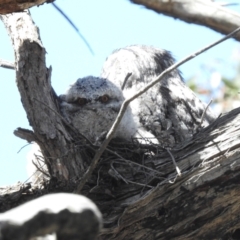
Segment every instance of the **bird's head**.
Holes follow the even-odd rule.
[[[64,116],[68,121],[72,123],[75,128],[81,133],[88,138],[93,141],[97,139],[106,132],[108,132],[117,116],[118,113],[124,100],[124,97],[121,89],[108,80],[107,79],[89,76],[84,78],[79,79],[72,85],[70,87],[64,95],[60,95],[61,103],[61,110]],[[124,115],[123,119],[121,123],[129,122],[130,128],[131,128],[130,135],[133,135],[132,131],[136,131],[134,126],[132,114],[130,108],[129,108]],[[116,136],[122,135],[125,139],[125,134],[120,133],[124,127],[120,125],[121,131],[117,131]],[[130,132],[127,128],[125,132]],[[129,134],[127,134],[127,138],[130,138]]]

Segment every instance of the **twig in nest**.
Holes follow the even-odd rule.
[[[178,176],[181,176],[181,172],[179,168],[176,163],[175,159],[171,152],[167,147],[166,149],[170,156],[174,164],[176,170],[178,174]]]
[[[106,151],[110,152],[120,158],[121,160],[118,161],[123,161],[127,163],[127,164],[131,166],[131,165],[135,165],[139,167],[150,171],[151,172],[153,172],[157,174],[161,174],[159,175],[163,174],[163,173],[148,167],[137,163],[126,159],[122,157],[122,156],[115,152],[110,150],[107,148]]]
[[[37,161],[37,163],[32,160],[32,164],[35,166],[36,170],[37,171],[34,171],[30,177],[23,183],[25,183],[31,179],[34,175],[38,173],[38,176],[36,177],[37,179],[36,178],[34,182],[35,184],[38,180],[38,179],[42,179],[44,177],[39,177],[39,174],[40,172],[48,178],[50,178],[50,175],[45,171],[47,170],[43,168],[46,166],[46,162],[45,164],[44,159],[41,160],[40,158],[42,158],[38,155],[34,154],[35,157]],[[40,164],[43,163],[43,165]]]
[[[36,164],[33,160],[32,163],[37,169],[32,176],[36,173],[39,172],[40,172],[46,176],[50,178],[50,177],[44,169],[44,167],[46,164],[45,163],[42,165],[41,166],[37,165],[37,162]]]
[[[199,126],[200,128],[203,122],[204,117],[205,119],[206,113],[207,111],[212,102],[212,98],[206,107],[202,115]]]
[[[129,78],[132,74],[133,73],[128,73],[125,78],[121,88],[121,90],[124,90],[126,84]]]
[[[150,170],[149,171],[149,172],[138,170],[138,173],[142,173],[146,175],[148,175],[154,179],[155,177],[155,179],[164,180],[167,178],[163,177],[159,177],[155,175],[151,174],[151,173],[155,171],[155,172],[157,171],[152,169]],[[119,164],[126,165],[128,166],[132,164],[128,163],[123,163],[122,160],[115,159],[114,161]],[[144,168],[144,166],[140,166],[143,168]],[[147,179],[147,176],[146,177]]]
[[[174,184],[176,180],[178,175],[175,176],[173,182],[172,180],[168,180],[169,183]]]
[[[114,164],[112,161],[111,166],[111,168],[114,172],[116,176],[117,179],[121,179],[127,184],[130,182],[122,176],[114,167],[113,164]]]
[[[99,186],[100,172],[102,168],[101,166],[100,169],[98,171],[97,186]]]
[[[80,182],[77,188],[76,193],[80,193],[87,180],[89,179],[93,171],[96,167],[99,160],[102,154],[107,147],[115,132],[130,102],[131,102],[138,97],[144,93],[153,86],[159,82],[167,75],[172,71],[186,62],[194,58],[198,55],[204,52],[231,37],[240,31],[240,27],[226,36],[215,42],[197,51],[178,62],[174,64],[162,72],[161,74],[131,97],[125,99],[117,116],[114,122],[105,139],[100,147],[96,152],[91,164],[88,169],[85,173]]]
[[[146,186],[148,186],[151,181],[153,181],[155,177],[153,177],[147,182]],[[141,191],[141,195],[143,195],[144,194],[145,186],[144,186]]]
[[[144,184],[136,182],[129,180],[128,181],[129,183],[140,186],[145,187],[149,187],[147,188],[153,189],[154,187],[150,185],[145,184],[143,183]]]
[[[130,184],[129,183],[140,186],[147,187],[151,188],[151,189],[154,187],[147,184],[136,182],[129,180],[125,178],[113,167],[113,163],[112,162],[111,167],[115,173],[117,177],[118,178],[122,179],[126,184]]]
[[[37,171],[39,171],[45,175],[49,177],[50,177],[45,170],[44,167],[46,164],[44,159],[42,155],[40,155],[34,154],[36,161],[37,162],[32,161],[33,165],[37,168]],[[44,165],[41,165],[42,164]]]

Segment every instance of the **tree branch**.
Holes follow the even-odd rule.
[[[30,143],[36,141],[37,141],[37,140],[33,132],[33,131],[26,129],[20,128],[16,128],[18,129],[14,130],[14,135],[22,139],[26,140]]]
[[[196,1],[188,0],[173,0],[169,1],[161,0],[129,0],[133,3],[143,5],[147,8],[174,18],[177,18],[184,21],[189,23],[193,23],[205,26],[214,30],[220,33],[227,34],[235,29],[240,26],[240,16],[238,13],[221,6],[217,2],[202,0],[194,0]],[[233,37],[240,42],[240,34],[237,34]]]
[[[69,174],[73,177],[75,176],[79,176],[84,169],[80,153],[75,151],[72,147],[72,139],[74,139],[65,128],[67,126],[60,116],[58,103],[59,101],[51,86],[51,69],[46,68],[45,57],[45,50],[40,39],[39,32],[32,20],[30,15],[27,11],[26,12],[18,13],[1,16],[0,17],[3,21],[10,35],[15,53],[16,71],[16,80],[22,103],[27,115],[30,124],[33,128],[34,132],[34,139],[39,145],[49,168],[50,174],[62,180],[68,180]],[[31,137],[27,136],[28,140],[34,140]],[[21,133],[21,137],[26,137],[26,135]],[[19,131],[14,133],[20,133]]]
[[[0,67],[6,68],[9,69],[15,69],[14,63],[12,63],[8,61],[2,60],[0,58]]]
[[[44,3],[54,2],[52,1],[54,0],[26,0],[22,1],[16,0],[0,0],[0,14],[5,14],[22,11],[31,7],[40,5]]]

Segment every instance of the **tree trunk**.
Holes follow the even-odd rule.
[[[159,146],[153,146],[113,141],[102,156],[98,165],[81,192],[93,200],[99,206],[104,218],[104,227],[98,239],[227,239],[231,238],[238,239],[240,225],[239,221],[240,179],[240,123],[240,107],[219,118],[207,128],[201,130],[192,138],[178,145],[173,149],[164,149]],[[20,129],[16,130],[17,135],[29,141],[36,141],[40,146],[52,177],[49,183],[34,187],[29,184],[0,189],[0,206],[2,212],[21,203],[49,192],[75,192],[83,175],[90,164],[97,147],[92,145],[79,135],[61,116],[58,105],[59,100],[51,87],[51,70],[45,66],[45,50],[42,45],[37,29],[28,13],[18,13],[1,17],[11,37],[15,51],[17,83],[23,105],[26,111],[30,123],[34,131]],[[177,174],[172,160],[175,160],[182,174]]]
[[[80,153],[75,151],[77,147],[73,144],[74,140],[79,139],[77,135],[62,117],[59,111],[58,98],[51,86],[51,67],[48,69],[45,64],[45,50],[41,42],[37,27],[34,24],[29,13],[18,13],[2,16],[2,19],[8,31],[12,41],[15,53],[16,69],[16,82],[21,96],[21,100],[30,124],[35,132],[22,129],[18,129],[15,134],[29,141],[34,141],[38,143],[44,156],[51,175],[59,179],[68,181],[70,177],[73,179],[82,174],[85,169]]]

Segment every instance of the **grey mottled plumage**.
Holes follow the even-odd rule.
[[[102,137],[111,127],[119,111],[124,98],[122,91],[111,82],[106,79],[89,76],[78,80],[72,85],[65,95],[60,96],[62,100],[61,108],[64,115],[73,125],[82,134],[90,140],[95,141]],[[129,139],[134,136],[137,130],[133,115],[130,108],[128,108],[119,126],[115,135],[119,137]]]
[[[114,52],[109,56],[104,64],[100,78],[92,77],[87,77],[79,80],[70,87],[66,94],[61,96],[63,101],[61,106],[64,116],[84,135],[94,141],[110,129],[113,122],[116,117],[124,98],[134,93],[151,81],[163,71],[174,63],[174,60],[168,51],[146,46],[139,46],[135,45],[120,49]],[[194,129],[198,126],[203,112],[206,107],[184,83],[179,70],[174,70],[169,74],[160,82],[137,99],[133,101],[125,114],[121,123],[115,136],[126,138],[137,137],[150,138],[151,141],[160,143],[171,146],[189,137],[194,133]],[[214,115],[208,109],[202,125],[206,125],[214,120]],[[127,81],[125,88],[121,92],[121,87],[128,72],[133,74]],[[109,98],[106,102],[100,101],[104,96]],[[157,137],[158,141],[153,139],[153,137]]]

